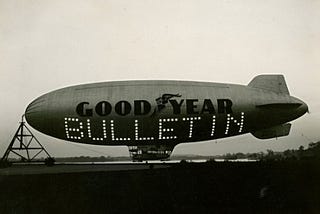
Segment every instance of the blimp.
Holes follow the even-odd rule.
[[[77,85],[55,90],[41,96],[30,103],[26,108],[25,115],[27,122],[35,129],[47,135],[63,140],[78,143],[111,146],[128,145],[130,155],[133,160],[140,161],[145,160],[168,159],[176,145],[184,143],[207,141],[250,133],[258,139],[265,139],[281,137],[289,134],[291,126],[289,122],[298,118],[305,114],[308,110],[306,103],[290,94],[283,75],[258,75],[247,85],[190,81],[152,80],[116,81]]]

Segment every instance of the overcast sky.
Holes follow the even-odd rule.
[[[62,87],[84,83],[120,80],[145,79],[162,79],[189,80],[248,84],[253,77],[260,74],[284,74],[291,94],[303,100],[308,104],[311,114],[305,115],[294,122],[289,136],[283,138],[268,140],[258,140],[249,134],[215,141],[191,144],[180,144],[174,149],[174,154],[199,154],[203,155],[222,154],[229,152],[253,152],[271,149],[278,151],[306,146],[311,141],[320,141],[320,31],[320,0],[273,0],[267,1],[245,0],[208,1],[190,0],[122,0],[104,1],[56,0],[52,1],[38,0],[0,0],[0,94],[1,102],[0,119],[0,155],[4,152],[16,130],[20,119],[27,105],[35,98],[45,93]],[[53,156],[104,155],[128,155],[127,147],[89,146],[62,141],[32,130]]]

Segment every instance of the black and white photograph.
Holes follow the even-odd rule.
[[[320,0],[272,0],[268,1],[246,0],[76,0],[0,0],[0,96],[1,102],[0,119],[0,213],[118,213],[273,213],[291,213],[316,214],[320,211]]]

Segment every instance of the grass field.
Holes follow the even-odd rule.
[[[278,162],[251,162],[245,163],[233,162],[195,163],[174,164],[163,168],[155,167],[124,171],[96,171],[43,174],[7,175],[0,175],[0,213],[320,213],[320,162],[304,161],[280,161]]]

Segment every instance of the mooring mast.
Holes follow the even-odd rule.
[[[2,161],[7,161],[9,156],[11,152],[18,156],[23,160],[21,161],[26,161],[30,162],[34,160],[40,153],[45,152],[47,156],[51,159],[51,157],[49,154],[39,141],[33,134],[30,130],[26,125],[24,121],[24,115],[23,115],[19,126],[6,151],[3,156],[1,160]],[[25,154],[22,153],[24,152]]]

